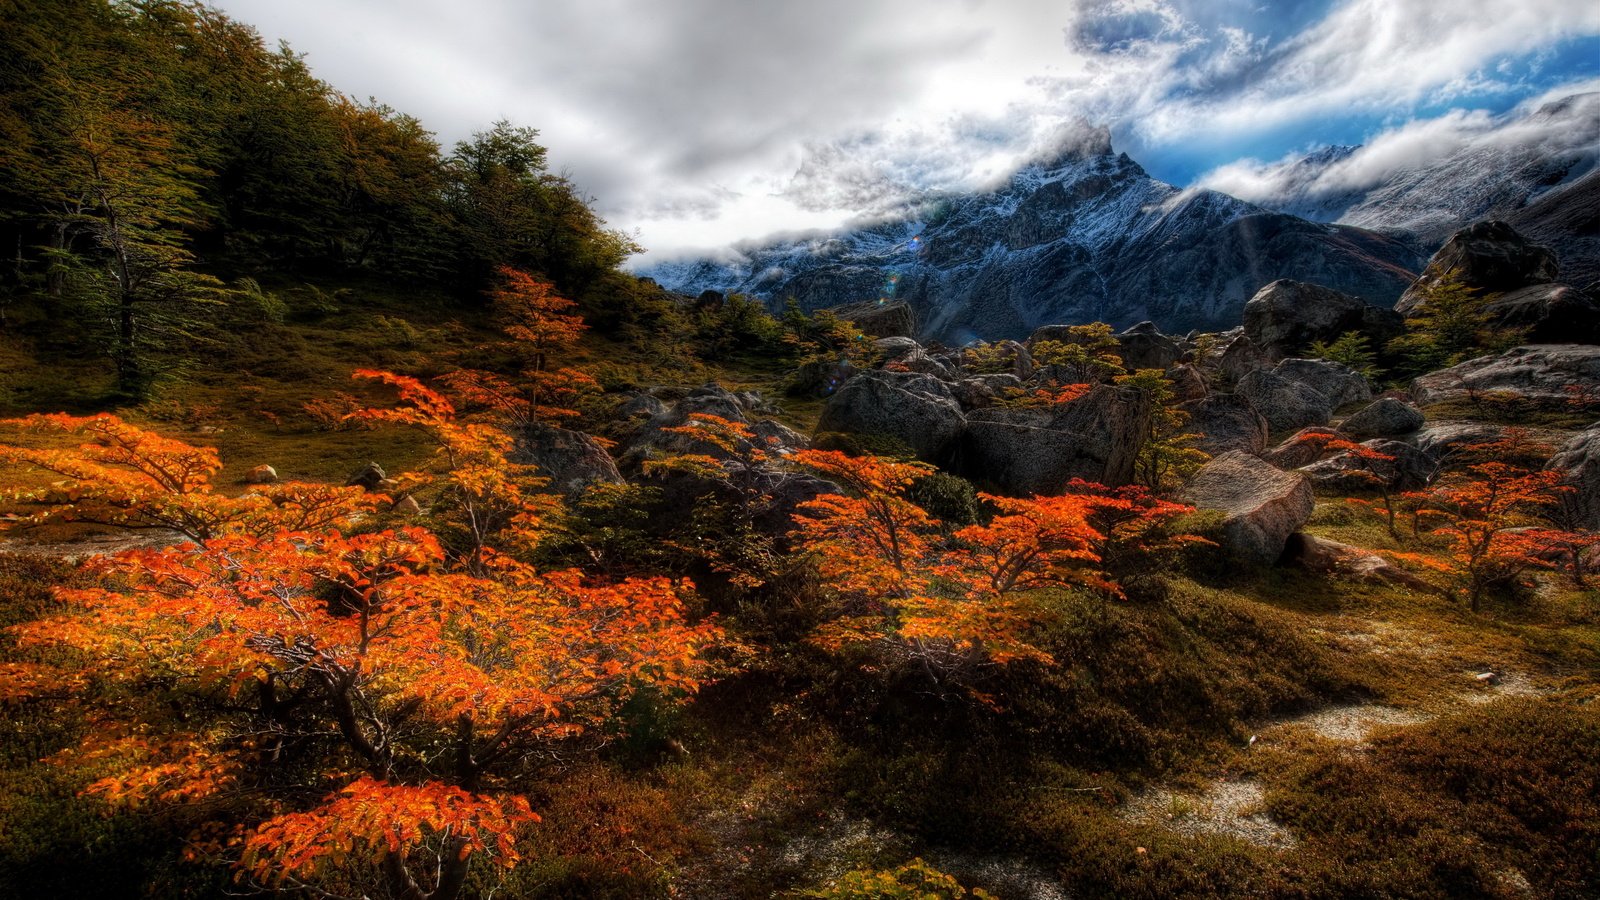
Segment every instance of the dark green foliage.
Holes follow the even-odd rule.
[[[1421,307],[1407,318],[1407,333],[1390,341],[1385,349],[1405,374],[1414,375],[1449,367],[1469,358],[1510,348],[1521,343],[1526,331],[1496,326],[1484,306],[1488,298],[1462,282],[1456,273],[1448,273],[1427,288]]]
[[[910,500],[950,527],[957,528],[977,523],[980,517],[979,506],[975,488],[965,479],[937,470],[917,481],[911,488],[908,495]]]
[[[360,273],[396,284],[446,286],[461,300],[477,303],[497,265],[544,273],[564,293],[596,311],[602,329],[660,325],[668,304],[627,297],[635,280],[616,269],[637,248],[629,237],[607,229],[569,179],[550,172],[535,130],[501,122],[457,145],[448,158],[418,120],[375,102],[356,102],[325,85],[289,48],[268,49],[254,30],[211,8],[171,0],[22,0],[0,6],[0,241],[12,263],[0,271],[0,313],[24,312],[36,330],[113,360],[119,392],[142,397],[214,331],[247,327],[250,314],[324,316],[334,304],[263,308],[260,291],[234,298],[218,276],[305,280]],[[244,300],[244,313],[220,310],[217,301]],[[724,340],[740,340],[750,326],[740,322]]]
[[[1307,352],[1312,357],[1340,363],[1346,365],[1370,379],[1376,379],[1380,374],[1376,354],[1371,348],[1369,339],[1359,331],[1348,331],[1332,342],[1316,341],[1310,345]]]

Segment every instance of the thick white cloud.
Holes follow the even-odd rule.
[[[1380,132],[1353,151],[1323,165],[1304,164],[1305,154],[1295,152],[1269,163],[1247,157],[1220,167],[1198,178],[1195,184],[1269,206],[1309,202],[1370,190],[1402,172],[1468,151],[1504,147],[1542,148],[1545,156],[1590,160],[1600,153],[1600,92],[1600,79],[1566,85],[1559,91],[1533,97],[1505,116],[1492,116],[1483,111],[1455,110],[1433,118],[1412,120]],[[1581,95],[1572,107],[1547,114],[1545,105],[1574,94]]]
[[[1058,128],[1083,119],[1105,123],[1136,146],[1172,146],[1202,138],[1214,142],[1356,109],[1408,116],[1420,103],[1496,82],[1495,62],[1577,35],[1600,35],[1600,4],[1577,0],[1300,0],[1262,9],[1247,0],[819,0],[803,3],[728,0],[587,0],[581,3],[528,4],[505,0],[216,0],[224,10],[307,53],[314,71],[347,94],[375,97],[422,118],[448,144],[501,117],[540,128],[555,166],[567,169],[614,225],[633,230],[657,253],[723,244],[777,230],[834,225],[854,213],[887,209],[922,190],[982,185],[1048,145]]]

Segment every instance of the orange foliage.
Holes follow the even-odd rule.
[[[437,487],[455,513],[453,522],[464,531],[467,543],[463,556],[467,569],[482,575],[493,543],[525,549],[538,542],[545,522],[556,513],[558,500],[539,491],[548,483],[532,465],[513,463],[507,458],[514,444],[511,435],[493,423],[461,421],[449,399],[412,378],[378,370],[357,370],[353,377],[380,381],[395,388],[403,405],[392,409],[365,409],[354,415],[361,420],[419,427],[437,443],[435,470],[429,475],[413,474],[402,480],[409,490]]]
[[[267,886],[307,887],[367,855],[394,896],[449,898],[460,890],[468,857],[483,852],[511,866],[514,827],[535,820],[525,801],[490,786],[497,771],[520,764],[534,749],[590,733],[641,687],[686,697],[710,676],[702,656],[721,636],[717,625],[685,619],[686,584],[659,577],[597,582],[578,570],[541,571],[518,557],[558,500],[527,494],[526,472],[505,462],[510,438],[491,426],[458,421],[451,401],[410,378],[366,372],[396,388],[404,404],[394,409],[362,411],[361,418],[423,427],[439,441],[442,467],[433,477],[403,475],[403,484],[440,486],[441,520],[469,523],[473,543],[469,554],[448,554],[434,533],[419,527],[346,534],[355,507],[345,490],[303,485],[230,499],[210,491],[216,453],[139,431],[112,418],[43,417],[54,426],[89,429],[102,439],[74,452],[6,450],[11,459],[47,463],[73,480],[50,495],[66,513],[120,522],[185,524],[197,542],[159,550],[130,551],[89,564],[102,578],[95,587],[56,590],[63,612],[12,629],[21,648],[73,652],[71,673],[25,663],[0,669],[0,698],[10,703],[93,685],[80,699],[105,717],[92,739],[59,760],[89,767],[98,777],[88,792],[117,802],[175,804],[228,793],[249,800],[240,839],[242,874]],[[306,778],[343,788],[321,806],[305,808]]]
[[[506,869],[520,861],[514,842],[516,828],[540,820],[521,796],[487,797],[436,783],[414,786],[389,784],[365,776],[343,788],[321,806],[310,811],[284,814],[261,824],[243,841],[242,873],[273,889],[311,884],[345,858],[368,858],[372,864],[401,870],[396,879],[422,896],[435,896],[440,885],[418,883],[411,871],[439,871],[438,856],[463,862],[474,853],[485,853]],[[415,854],[432,843],[433,865],[416,865]]]
[[[194,447],[134,426],[109,413],[85,417],[43,413],[5,423],[27,429],[85,435],[90,440],[73,449],[39,449],[0,444],[0,461],[55,473],[63,478],[44,489],[5,490],[4,499],[38,504],[46,508],[13,524],[33,525],[48,522],[89,522],[137,529],[158,528],[173,530],[196,542],[229,533],[267,535],[280,530],[304,530],[343,526],[357,515],[375,510],[385,498],[354,488],[294,482],[257,488],[234,498],[217,492],[211,478],[223,468],[214,449]]]
[[[1191,508],[1154,499],[1141,488],[1113,491],[1078,481],[1066,496],[1021,499],[980,495],[997,513],[987,523],[965,527],[944,541],[938,537],[935,520],[905,496],[912,484],[932,470],[927,465],[809,450],[796,453],[794,461],[847,488],[849,495],[824,495],[801,505],[794,535],[800,545],[815,555],[818,571],[845,603],[843,614],[818,632],[817,641],[829,650],[866,642],[891,647],[923,667],[936,680],[967,678],[979,666],[1022,659],[1051,660],[1028,636],[1046,613],[1030,592],[1042,587],[1076,585],[1117,594],[1117,586],[1100,567],[1106,551],[1149,538],[1156,524]]]
[[[1448,475],[1425,494],[1420,516],[1438,523],[1430,534],[1444,540],[1452,579],[1474,612],[1478,611],[1483,593],[1493,582],[1531,567],[1549,565],[1540,554],[1543,544],[1533,514],[1556,503],[1564,488],[1560,483],[1563,474],[1553,471],[1529,471],[1517,466],[1492,461],[1472,464],[1463,471]]]

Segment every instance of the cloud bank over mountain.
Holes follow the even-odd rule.
[[[755,4],[718,0],[660,3],[626,0],[531,5],[495,0],[438,4],[412,0],[221,0],[223,9],[259,26],[267,38],[289,37],[334,87],[359,97],[373,96],[421,116],[448,144],[502,116],[541,129],[556,165],[567,169],[614,225],[634,230],[657,257],[782,230],[835,226],[853,214],[888,210],[927,191],[971,189],[1000,179],[1084,120],[1107,125],[1115,142],[1161,177],[1182,184],[1207,171],[1212,185],[1278,179],[1270,162],[1326,142],[1367,145],[1332,178],[1365,178],[1394,159],[1480,134],[1517,102],[1600,75],[1600,7],[1586,0],[1313,0],[1263,5],[1232,0],[1078,0],[1071,2],[952,0]]]

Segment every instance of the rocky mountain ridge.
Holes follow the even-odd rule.
[[[1407,242],[1356,228],[1310,222],[1212,191],[1185,191],[1156,180],[1125,154],[1115,154],[1103,131],[1099,138],[1056,159],[1026,167],[995,191],[944,197],[900,218],[834,235],[816,235],[743,248],[734,262],[699,260],[660,264],[642,273],[671,289],[695,293],[708,289],[749,294],[779,308],[791,296],[806,310],[872,300],[905,300],[916,313],[920,335],[959,344],[975,338],[1021,338],[1044,323],[1102,320],[1121,327],[1148,320],[1171,332],[1234,326],[1245,301],[1266,284],[1281,277],[1327,285],[1380,305],[1392,305],[1423,261]]]

